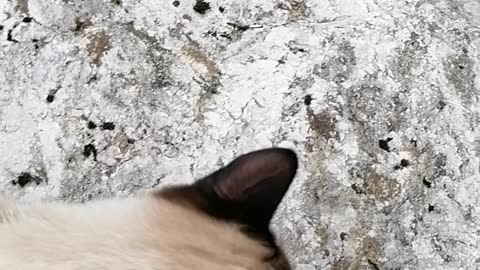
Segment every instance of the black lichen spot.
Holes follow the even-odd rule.
[[[403,158],[400,162],[400,164],[395,166],[394,169],[397,170],[401,169],[402,168],[408,167],[410,164],[410,162],[408,160],[404,159]]]
[[[94,160],[96,161],[97,156],[97,152],[96,147],[91,144],[89,144],[84,146],[83,155],[87,158],[93,155]]]
[[[415,147],[417,147],[418,146],[417,141],[418,140],[412,139],[411,138],[410,143]]]
[[[135,140],[130,138],[127,139],[128,144],[134,144],[135,142]]]
[[[12,184],[16,185],[17,184],[23,187],[28,184],[32,182],[35,182],[38,186],[42,181],[41,177],[33,176],[29,173],[25,173],[25,172],[23,173],[17,177],[17,180],[13,180],[12,183]]]
[[[428,212],[430,212],[434,211],[435,207],[432,205],[428,205]]]
[[[93,75],[93,76],[88,79],[87,84],[91,84],[93,82],[97,81],[98,79],[96,74]]]
[[[111,122],[106,122],[102,124],[102,129],[105,130],[114,130],[115,128],[115,124]]]
[[[196,2],[193,8],[194,10],[195,11],[201,14],[205,14],[208,9],[209,11],[210,7],[210,3],[203,0],[196,0]]]
[[[228,40],[232,40],[232,38],[230,34],[224,32],[220,34],[220,37],[228,39]]]
[[[250,27],[249,25],[243,25],[235,23],[229,22],[227,22],[227,25],[231,26],[240,31],[242,31],[242,32],[247,30],[251,28]]]
[[[22,22],[27,23],[33,22],[31,21],[34,20],[30,17],[27,17],[23,18]]]
[[[440,100],[438,103],[437,107],[439,110],[443,110],[445,108],[446,104],[444,101]]]
[[[343,232],[341,232],[340,234],[340,238],[343,242],[344,241],[347,239],[348,235],[347,233]]]
[[[8,30],[7,37],[7,41],[14,42],[14,43],[18,43],[18,41],[13,38],[12,34],[13,30],[11,29],[12,30]]]
[[[325,249],[324,252],[324,257],[328,257],[330,255],[330,251],[327,249]]]
[[[376,263],[372,260],[371,259],[367,259],[368,264],[375,270],[380,270],[380,269],[377,263]]]
[[[393,138],[388,138],[385,140],[379,140],[379,147],[384,150],[388,152],[390,152],[390,148],[388,144],[392,139]]]
[[[180,2],[178,1],[173,1],[173,3],[172,3],[174,7],[178,7],[180,4]]]
[[[111,3],[115,5],[120,6],[121,4],[121,0],[111,0]]]
[[[47,102],[50,103],[54,101],[55,96],[51,94],[49,94],[46,99]]]
[[[32,41],[34,44],[35,49],[37,49],[37,51],[40,47],[38,43],[40,41],[37,39],[32,39]]]
[[[308,106],[310,105],[313,99],[311,95],[307,94],[304,98],[304,104]]]
[[[365,194],[365,191],[363,190],[355,184],[352,184],[351,187],[355,192],[355,193],[360,195],[361,194]]]
[[[422,181],[422,182],[427,188],[431,188],[432,186],[432,182],[428,180],[424,177]]]
[[[225,10],[225,8],[221,6],[218,8],[221,13],[223,13]]]
[[[94,129],[98,126],[92,121],[88,121],[87,125],[88,129]]]
[[[4,26],[2,25],[0,25],[0,31],[4,29]]]
[[[303,48],[297,47],[290,47],[289,49],[295,54],[300,53],[298,52],[302,53],[304,53],[307,51]]]
[[[217,32],[212,30],[208,30],[206,34],[209,35],[213,37],[217,37]]]

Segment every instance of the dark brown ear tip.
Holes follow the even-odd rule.
[[[298,158],[296,152],[291,149],[287,148],[274,148],[281,152],[282,154],[283,155],[287,157],[291,163],[296,164],[298,167]]]
[[[270,151],[276,156],[280,159],[279,162],[285,162],[291,170],[296,171],[298,167],[298,158],[296,152],[291,149],[287,148],[283,148],[277,147],[278,148],[273,148],[265,149],[265,151]]]

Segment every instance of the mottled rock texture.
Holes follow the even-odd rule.
[[[297,269],[480,269],[480,148],[477,141],[480,130],[480,2],[476,0],[227,0],[223,1],[165,0],[0,0],[0,189],[23,200],[54,199],[81,201],[144,190],[170,183],[191,181],[226,163],[238,154],[272,145],[292,147],[299,152],[302,164],[297,180],[277,215],[275,229],[280,232]]]

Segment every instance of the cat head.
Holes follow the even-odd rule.
[[[240,156],[226,166],[203,178],[190,185],[176,186],[163,189],[156,194],[163,198],[196,210],[213,219],[239,225],[239,233],[254,240],[260,245],[267,247],[270,251],[268,256],[262,258],[269,269],[278,270],[286,270],[290,269],[288,261],[279,245],[277,245],[275,237],[270,228],[271,219],[295,176],[298,165],[297,155],[292,151],[284,148],[271,148],[253,152]]]

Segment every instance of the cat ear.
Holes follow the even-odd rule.
[[[297,155],[291,150],[283,148],[270,148],[263,150],[252,152],[239,157],[226,166],[220,169],[209,176],[197,182],[193,186],[197,189],[202,190],[206,197],[207,205],[207,211],[216,217],[222,219],[231,220],[248,226],[258,231],[263,231],[268,230],[271,219],[294,178],[298,165]]]

